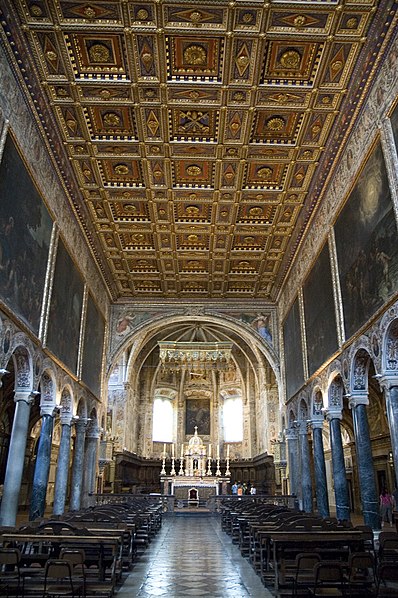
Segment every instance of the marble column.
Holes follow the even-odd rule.
[[[100,436],[100,431],[98,427],[94,426],[87,431],[86,438],[86,446],[84,464],[83,496],[83,503],[87,503],[88,496],[96,491],[97,456],[98,450],[98,440]]]
[[[29,520],[33,520],[44,516],[46,504],[46,497],[51,457],[52,441],[54,417],[54,409],[52,405],[51,407],[41,409],[42,424],[39,438],[33,480],[30,504]]]
[[[85,442],[85,436],[87,423],[87,419],[79,419],[76,423],[76,432],[73,456],[71,489],[70,504],[70,510],[75,511],[80,510],[81,505],[83,478],[84,450]]]
[[[15,526],[24,465],[31,404],[35,398],[35,394],[30,391],[22,391],[20,390],[15,392],[14,401],[16,404],[10,441],[0,512],[0,526]]]
[[[323,426],[323,420],[312,420],[314,465],[315,480],[317,503],[317,508],[320,515],[324,518],[329,517],[330,515],[328,496],[326,470],[325,461],[322,432]]]
[[[398,379],[394,377],[394,380],[384,380],[382,384],[385,390],[385,397],[386,407],[390,431],[391,443],[395,475],[395,484],[398,488]]]
[[[333,476],[336,507],[336,518],[341,521],[346,520],[350,520],[350,511],[348,485],[347,480],[345,466],[340,424],[341,415],[341,411],[336,412],[329,412],[327,418],[329,422],[331,447]]]
[[[285,435],[287,443],[288,457],[289,474],[290,490],[290,494],[298,495],[299,488],[298,487],[298,467],[299,463],[298,454],[298,443],[297,438],[298,436],[296,428],[289,428],[285,430]]]
[[[303,511],[309,513],[313,511],[312,490],[311,470],[310,463],[310,452],[307,427],[307,421],[300,421],[299,424],[298,433],[300,454],[301,470],[301,484],[302,506]]]
[[[58,457],[55,484],[53,511],[53,515],[62,515],[65,510],[70,459],[71,439],[71,432],[72,414],[69,412],[63,414],[61,410],[60,422],[61,420],[61,436]]]
[[[366,407],[369,402],[367,396],[361,397],[357,397],[353,396],[350,400],[350,406],[352,410],[358,470],[362,510],[365,525],[372,527],[372,529],[380,529],[379,501],[373,464],[373,459],[369,428]]]

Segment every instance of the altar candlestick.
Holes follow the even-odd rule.
[[[166,443],[164,443],[163,450],[163,455],[165,458],[166,454]]]
[[[183,458],[184,454],[184,444],[182,444],[181,447],[181,459]]]
[[[208,458],[211,458],[212,447],[210,443],[209,445],[208,452]]]
[[[230,447],[228,443],[227,448],[227,456],[229,459],[230,451]]]
[[[172,443],[172,458],[174,458],[174,443]]]
[[[217,459],[221,458],[220,457],[220,452],[219,445],[217,445]]]

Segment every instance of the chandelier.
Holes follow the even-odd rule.
[[[159,341],[158,343],[160,350],[160,362],[163,369],[178,372],[182,370],[188,370],[191,372],[204,372],[212,370],[227,370],[231,357],[232,343],[214,342],[175,342]]]

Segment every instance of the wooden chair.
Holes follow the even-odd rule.
[[[67,548],[63,547],[60,552],[60,559],[65,560],[70,563],[71,567],[72,575],[72,580],[74,584],[77,583],[82,585],[82,597],[86,596],[86,581],[85,558],[85,553],[83,549],[79,549]]]
[[[303,594],[308,596],[308,588],[315,586],[315,578],[314,569],[315,565],[321,561],[321,556],[317,553],[300,553],[296,555],[294,570],[293,585],[293,596],[296,597]]]
[[[22,579],[20,571],[20,560],[21,556],[20,551],[16,548],[0,548],[0,594],[3,596],[23,596],[23,592]]]
[[[44,585],[43,598],[58,598],[68,596],[75,598],[82,596],[82,585],[75,583],[74,585],[72,578],[72,569],[71,565],[68,561],[61,559],[49,559],[46,564],[45,570]]]
[[[374,590],[376,586],[375,559],[372,553],[364,551],[366,552],[354,552],[349,555],[348,565],[347,584],[350,596],[357,596],[358,598],[362,598],[366,596],[374,596]]]
[[[345,584],[344,565],[341,561],[326,561],[326,560],[316,564],[314,567],[314,574],[315,580],[314,587],[309,589],[309,596],[315,596],[321,598],[326,596],[329,597],[343,597],[347,596],[346,588]]]
[[[377,590],[376,594],[377,598],[397,598],[398,594],[398,567],[396,562],[389,562],[387,563],[383,563],[379,565],[377,575],[378,582],[377,585]]]

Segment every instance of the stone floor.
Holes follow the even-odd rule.
[[[219,518],[205,513],[200,515],[172,516],[164,517],[162,528],[147,550],[139,558],[123,585],[116,594],[117,598],[128,597],[148,598],[153,597],[184,598],[195,596],[216,598],[271,597],[272,595],[264,586],[247,560],[242,557],[237,547],[231,543],[229,536],[221,531]]]

